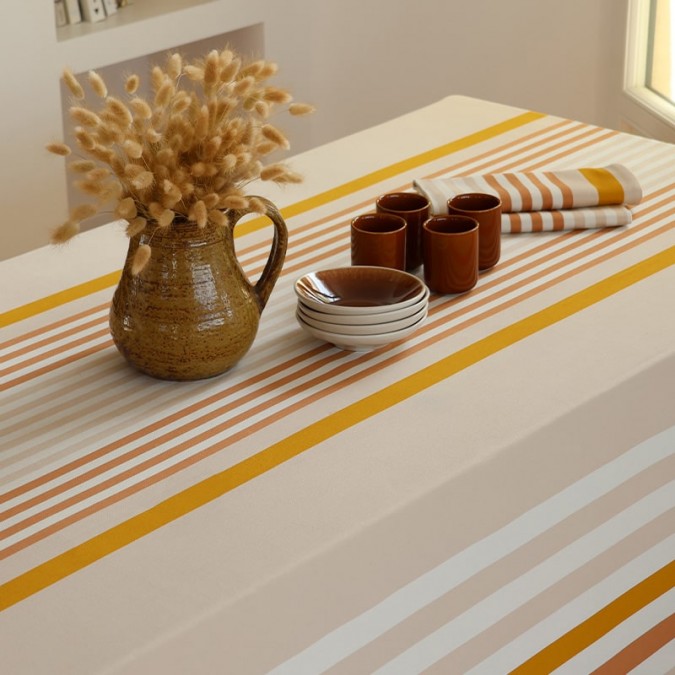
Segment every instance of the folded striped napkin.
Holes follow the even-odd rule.
[[[502,232],[509,233],[585,229],[626,225],[632,223],[632,213],[629,206],[637,204],[642,200],[642,189],[635,175],[623,165],[613,164],[605,167],[547,171],[539,170],[509,173],[422,179],[413,181],[414,188],[429,199],[433,214],[447,213],[447,200],[455,195],[468,192],[482,192],[496,195],[502,200]]]

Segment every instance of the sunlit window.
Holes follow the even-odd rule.
[[[675,128],[675,0],[629,0],[629,12],[626,51],[625,92],[644,109],[669,125]]]
[[[674,55],[673,44],[675,33],[675,0],[651,0],[646,74],[646,85],[650,90],[672,102],[675,103],[675,68],[673,62]]]

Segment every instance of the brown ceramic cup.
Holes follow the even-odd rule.
[[[479,270],[485,270],[491,268],[499,262],[501,251],[501,201],[497,196],[483,193],[464,193],[456,196],[447,201],[448,212],[451,214],[468,216],[477,220],[479,224]]]
[[[419,193],[401,192],[392,192],[380,196],[376,201],[376,212],[391,213],[403,217],[407,224],[406,241],[406,270],[411,271],[417,269],[422,263],[421,240],[422,225],[430,214],[430,207],[428,199]]]
[[[433,291],[443,294],[463,293],[473,288],[478,281],[478,256],[479,246],[478,231],[479,225],[475,219],[457,215],[437,215],[430,218],[423,224],[422,241],[425,283]]]
[[[352,265],[363,265],[384,267],[405,270],[406,252],[406,223],[404,219],[396,215],[384,213],[370,213],[357,216],[351,222],[351,259]]]

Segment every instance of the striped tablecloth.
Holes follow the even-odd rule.
[[[4,673],[395,673],[616,672],[666,673],[675,659],[675,147],[584,124],[455,95],[404,117],[298,156],[291,163],[307,176],[304,185],[266,194],[282,206],[290,231],[289,255],[250,352],[228,375],[192,384],[155,381],[130,370],[110,343],[107,310],[127,245],[119,223],[86,232],[65,249],[43,248],[0,263],[0,429],[0,670]],[[637,175],[645,193],[629,227],[503,236],[502,260],[465,296],[433,296],[424,328],[404,342],[364,354],[345,352],[311,338],[295,324],[293,282],[306,271],[349,264],[349,220],[386,191],[411,188],[414,178],[608,165],[621,162]],[[255,277],[266,258],[270,228],[252,219],[238,228],[237,249],[246,272]]]

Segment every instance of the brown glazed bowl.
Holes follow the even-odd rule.
[[[373,314],[396,310],[413,304],[422,298],[428,291],[424,283],[413,275],[403,271],[389,268],[372,266],[352,266],[311,272],[298,279],[295,284],[295,293],[304,305],[316,311],[338,314]]]

